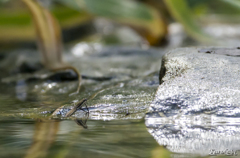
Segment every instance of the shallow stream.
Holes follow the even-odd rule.
[[[160,116],[159,113],[153,116],[157,121],[152,123],[148,116],[145,122],[145,116],[153,100],[159,84],[159,71],[161,63],[161,59],[165,52],[163,49],[150,49],[109,47],[95,51],[88,51],[84,53],[77,54],[70,50],[66,51],[64,55],[64,60],[76,67],[81,73],[83,77],[82,87],[79,94],[69,95],[76,91],[78,82],[76,75],[70,71],[50,72],[39,67],[39,55],[33,50],[25,50],[9,53],[2,58],[0,66],[1,70],[0,97],[0,157],[25,157],[29,158],[38,157],[51,157],[62,158],[67,157],[71,158],[78,157],[98,158],[119,157],[143,157],[161,158],[170,157],[192,157],[207,156],[212,147],[219,145],[222,148],[230,146],[237,150],[238,138],[228,137],[224,139],[227,132],[232,137],[234,133],[238,136],[238,126],[230,124],[229,126],[220,124],[212,126],[207,125],[196,126],[196,122],[189,122],[185,124],[184,120],[176,123],[170,119]],[[88,98],[94,95],[93,99],[88,100],[86,106],[84,105],[82,110],[78,110],[70,117],[65,117],[68,112],[83,98]],[[197,116],[202,118],[201,113]],[[85,112],[89,109],[89,114]],[[175,108],[172,114],[176,112]],[[182,146],[183,143],[188,146]],[[209,148],[203,145],[205,143]]]
[[[77,85],[76,75],[70,71],[64,71],[53,73],[41,69],[30,73],[26,72],[29,68],[38,69],[39,56],[34,50],[22,50],[21,53],[17,52],[12,52],[4,57],[1,63],[2,72],[1,74],[2,82],[0,86],[0,104],[1,108],[0,121],[0,157],[88,157],[154,157],[155,153],[160,153],[165,156],[169,154],[167,150],[159,145],[148,132],[144,120],[145,114],[153,98],[158,86],[158,73],[161,63],[161,57],[165,51],[156,49],[145,50],[133,48],[121,48],[112,47],[92,53],[75,54],[69,50],[65,55],[65,60],[75,66],[81,73],[83,77],[83,83],[79,94],[75,95],[68,95],[76,91]],[[66,113],[81,99],[88,97],[96,93],[96,97],[86,103],[89,110],[89,117],[83,110],[78,110],[75,114],[68,118],[65,117]],[[53,118],[52,113],[60,107],[62,107]]]

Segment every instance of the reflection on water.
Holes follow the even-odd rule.
[[[84,117],[80,119],[78,118],[77,118],[73,120],[77,123],[76,124],[86,129],[88,128],[87,124],[87,120],[89,116],[89,112],[87,112],[86,114],[85,112],[85,117]]]
[[[0,121],[0,157],[24,157],[28,158],[41,157],[54,157],[58,158],[69,157],[73,158],[76,157],[105,157],[103,158],[110,157],[144,157],[156,157],[156,153],[161,158],[162,158],[169,154],[165,148],[159,146],[148,132],[143,121],[94,121],[88,120],[87,124],[88,128],[80,127],[73,121],[69,120],[59,121],[61,120],[38,120],[34,121],[26,120],[10,120],[6,121]],[[81,123],[85,121],[82,119]]]
[[[235,156],[240,154],[240,127],[238,118],[234,118],[224,119],[224,117],[220,119],[216,117],[208,115],[187,116],[175,117],[162,117],[156,113],[152,113],[146,115],[146,125],[150,134],[156,139],[159,145],[163,145],[172,152],[175,153],[173,157],[190,157],[207,156],[211,154],[216,156],[217,155],[225,156],[226,157],[231,156]],[[221,151],[221,153],[214,153],[211,151]],[[229,121],[233,119],[233,122]]]
[[[27,153],[25,157],[27,158],[31,158],[46,157],[48,153],[49,148],[51,148],[53,143],[56,141],[56,136],[59,131],[59,125],[60,121],[58,120],[37,120],[35,124],[34,136],[33,137],[33,142]],[[87,129],[87,124],[86,126],[88,116],[88,114],[84,121],[84,118],[78,119],[74,119],[74,120],[77,124],[85,129]],[[67,145],[66,148],[62,151],[60,151],[60,155],[57,157],[65,157],[68,153],[69,147],[74,143],[70,142],[65,144]],[[75,130],[79,132],[74,132],[77,134],[70,134],[70,140],[74,140],[80,132],[80,130]]]
[[[26,158],[45,157],[47,154],[48,149],[50,148],[52,144],[55,140],[56,135],[59,129],[59,121],[48,121],[38,120],[35,125],[34,135],[33,138],[33,142],[26,155]]]

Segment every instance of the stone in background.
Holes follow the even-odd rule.
[[[230,149],[231,150],[238,150],[240,145],[239,141],[240,135],[239,129],[240,125],[240,59],[238,56],[240,50],[236,48],[180,48],[168,52],[162,59],[162,65],[160,73],[160,85],[156,93],[154,101],[152,103],[146,116],[146,125],[149,131],[160,145],[165,145],[171,151],[177,153],[186,153],[200,155],[208,155],[211,149],[222,150]]]

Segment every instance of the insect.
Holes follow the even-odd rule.
[[[84,99],[83,99],[76,104],[65,116],[65,117],[69,117],[75,113],[76,111],[80,109],[81,110],[85,111],[86,112],[83,108],[82,110],[83,105],[85,105],[87,109],[87,113],[89,114],[89,110],[86,104],[87,100],[85,97]]]

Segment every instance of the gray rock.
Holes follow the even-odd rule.
[[[236,150],[240,149],[240,133],[239,131],[240,125],[240,59],[238,56],[240,51],[235,48],[182,48],[169,51],[162,59],[162,65],[160,73],[160,85],[156,93],[155,98],[150,107],[145,119],[149,131],[160,145],[164,145],[173,152],[178,153],[184,153],[202,155],[208,155],[211,149],[220,150]]]

